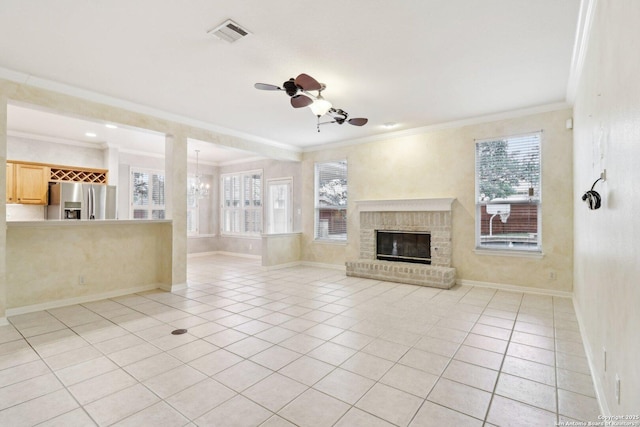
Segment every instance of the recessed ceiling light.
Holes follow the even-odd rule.
[[[98,135],[95,133],[91,132],[87,132],[86,131],[85,136],[90,137],[95,137]]]
[[[397,127],[398,125],[397,123],[393,122],[388,122],[383,124],[383,127],[387,129],[391,129]]]
[[[105,124],[105,128],[106,127],[110,129],[117,129],[118,127],[116,125],[112,124]]]

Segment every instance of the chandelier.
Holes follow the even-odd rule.
[[[199,199],[208,197],[209,193],[209,189],[210,185],[209,184],[205,184],[201,181],[201,177],[199,173],[199,150],[195,150],[196,154],[196,172],[194,181],[189,188],[189,195]]]

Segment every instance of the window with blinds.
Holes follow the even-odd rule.
[[[347,237],[347,196],[348,192],[347,177],[347,160],[316,163],[315,168],[315,239],[328,240],[346,241]]]
[[[132,168],[131,172],[130,213],[130,218],[135,219],[165,219],[165,180],[164,171]]]
[[[221,175],[221,192],[222,196],[221,219],[221,234],[259,235],[262,231],[262,170],[257,170],[238,173]]]
[[[541,251],[541,132],[477,141],[475,146],[476,152],[476,247],[480,249],[510,250],[517,251]]]

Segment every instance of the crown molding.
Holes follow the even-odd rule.
[[[419,135],[442,130],[460,128],[467,126],[492,122],[507,119],[511,119],[571,108],[572,106],[565,102],[559,102],[557,103],[547,104],[533,107],[479,116],[437,124],[374,135],[369,137],[320,145],[306,147],[303,151],[308,152],[320,151],[328,149],[339,148],[368,143]]]

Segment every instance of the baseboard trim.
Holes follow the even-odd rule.
[[[301,261],[300,265],[311,267],[325,268],[330,269],[341,271],[346,273],[346,267],[345,265],[333,264],[322,263],[306,261]]]
[[[272,265],[268,266],[262,266],[263,270],[268,271],[277,270],[286,268],[295,267],[302,265],[302,261],[294,261],[286,263]]]
[[[187,283],[181,283],[183,284],[169,285],[165,285],[163,284],[158,288],[167,292],[174,292],[183,290],[187,288],[188,287]]]
[[[552,296],[572,298],[573,294],[572,292],[544,289],[531,287],[512,285],[496,283],[475,281],[462,279],[457,279],[455,283],[459,285],[489,288],[513,292],[519,292],[543,295]]]
[[[224,251],[215,251],[211,254],[217,255],[221,255],[238,257],[252,259],[261,260],[263,256],[259,255],[247,254],[243,253],[239,253]]]
[[[260,255],[256,255],[250,254],[240,253],[225,251],[209,251],[207,252],[201,252],[191,253],[187,254],[187,258],[194,258],[207,256],[218,255],[232,256],[237,257],[260,260],[263,257]]]
[[[582,338],[585,351],[597,399],[600,409],[600,414],[605,415],[611,415],[603,385],[598,375],[596,375],[597,370],[595,368],[593,347],[592,347],[585,332],[583,324],[583,319],[581,309],[577,301],[574,296],[573,300],[573,304],[579,326],[580,334]]]
[[[194,258],[206,256],[214,255],[218,252],[213,251],[209,251],[207,252],[202,252],[188,253],[187,256],[188,260],[190,258]]]
[[[136,293],[162,288],[163,284],[152,284],[142,286],[118,290],[103,293],[63,299],[37,304],[13,308],[7,309],[6,314],[7,317],[62,307],[113,298]]]

